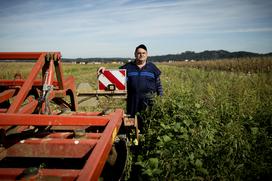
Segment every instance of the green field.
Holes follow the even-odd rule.
[[[163,73],[162,77],[165,94],[162,98],[156,99],[156,104],[144,114],[147,126],[146,128],[142,152],[138,158],[138,163],[141,167],[145,177],[154,180],[261,180],[271,178],[272,174],[272,83],[271,58],[265,60],[266,66],[261,58],[259,65],[256,59],[246,62],[247,67],[241,65],[241,60],[237,61],[235,67],[235,62],[231,61],[219,62],[211,62],[179,63],[174,65],[164,65],[160,67]],[[228,68],[232,64],[232,69]]]
[[[272,178],[272,62],[272,58],[266,58],[226,60],[215,62],[189,62],[166,64],[157,64],[162,72],[161,78],[164,90],[164,96],[156,98],[154,106],[142,113],[145,120],[144,134],[141,139],[141,144],[136,163],[141,171],[139,175],[145,180],[262,180]],[[76,83],[87,82],[96,89],[96,70],[100,65],[81,65],[63,64],[64,75],[73,75],[76,79]],[[32,66],[25,63],[16,64],[12,63],[0,63],[0,79],[11,79],[15,73],[20,72],[26,77]],[[120,65],[106,64],[107,68],[116,68]]]

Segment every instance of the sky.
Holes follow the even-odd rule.
[[[60,51],[63,57],[67,58],[110,57],[133,57],[135,47],[140,44],[144,44],[147,46],[149,55],[154,56],[154,55],[177,54],[186,51],[192,51],[199,52],[207,50],[248,51],[259,53],[265,53],[272,52],[272,0],[0,0],[0,52],[10,52],[17,51],[21,52],[42,51]]]

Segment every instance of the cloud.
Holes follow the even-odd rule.
[[[81,53],[89,46],[94,49],[98,47],[105,46],[109,49],[107,55],[116,55],[116,51],[111,51],[114,47],[119,46],[130,45],[134,42],[143,41],[162,43],[167,39],[172,39],[174,41],[189,34],[202,35],[202,34],[223,33],[229,34],[234,33],[242,33],[265,32],[271,33],[272,24],[271,20],[272,16],[272,3],[267,0],[260,1],[250,0],[237,1],[233,0],[226,1],[220,0],[186,0],[182,1],[176,0],[142,0],[138,1],[126,0],[115,1],[103,0],[77,0],[57,1],[49,0],[45,1],[39,0],[27,0],[24,1],[1,1],[0,20],[1,24],[0,37],[0,41],[6,43],[0,45],[0,49],[20,49],[20,45],[24,43],[37,43],[27,47],[31,50],[39,47],[44,48],[46,44],[49,48],[53,46],[55,40],[60,47],[70,47],[66,44],[72,42],[77,46],[73,52],[69,48],[63,50],[69,52],[69,56],[76,56],[77,51]],[[117,51],[120,55],[125,54]],[[97,52],[102,52],[97,49]]]

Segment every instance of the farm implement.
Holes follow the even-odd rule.
[[[135,138],[138,138],[137,120],[133,118],[128,118],[123,109],[117,109],[107,114],[100,112],[78,112],[77,94],[74,77],[70,76],[64,79],[62,68],[61,55],[59,52],[9,53],[2,52],[0,55],[0,60],[12,60],[21,61],[32,60],[36,61],[27,79],[23,79],[20,74],[16,74],[12,80],[0,80],[0,180],[97,180],[101,178],[112,180],[117,180],[121,178],[124,172],[128,157],[128,137],[135,133]],[[115,93],[124,95],[126,90],[115,90],[118,85],[111,84],[94,93],[84,93],[87,95],[114,95]]]

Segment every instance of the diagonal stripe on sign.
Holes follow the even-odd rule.
[[[98,78],[98,82],[99,90],[105,90],[107,85],[110,84],[108,82],[110,81],[102,74],[100,74]]]
[[[106,88],[106,86],[100,82],[99,83],[99,90],[105,90]]]
[[[122,74],[126,72],[123,70],[112,70],[114,71],[110,71],[114,77],[118,79],[122,85],[126,85],[126,78],[124,74]]]
[[[105,90],[105,88],[106,88],[108,84],[112,84],[104,74],[100,74],[99,79],[99,90]]]
[[[119,72],[124,76],[126,76],[126,70],[124,69],[120,69]]]
[[[104,71],[104,75],[109,79],[109,81],[113,82],[118,89],[120,90],[124,90],[125,89],[125,85],[120,82],[112,73],[108,71]]]

